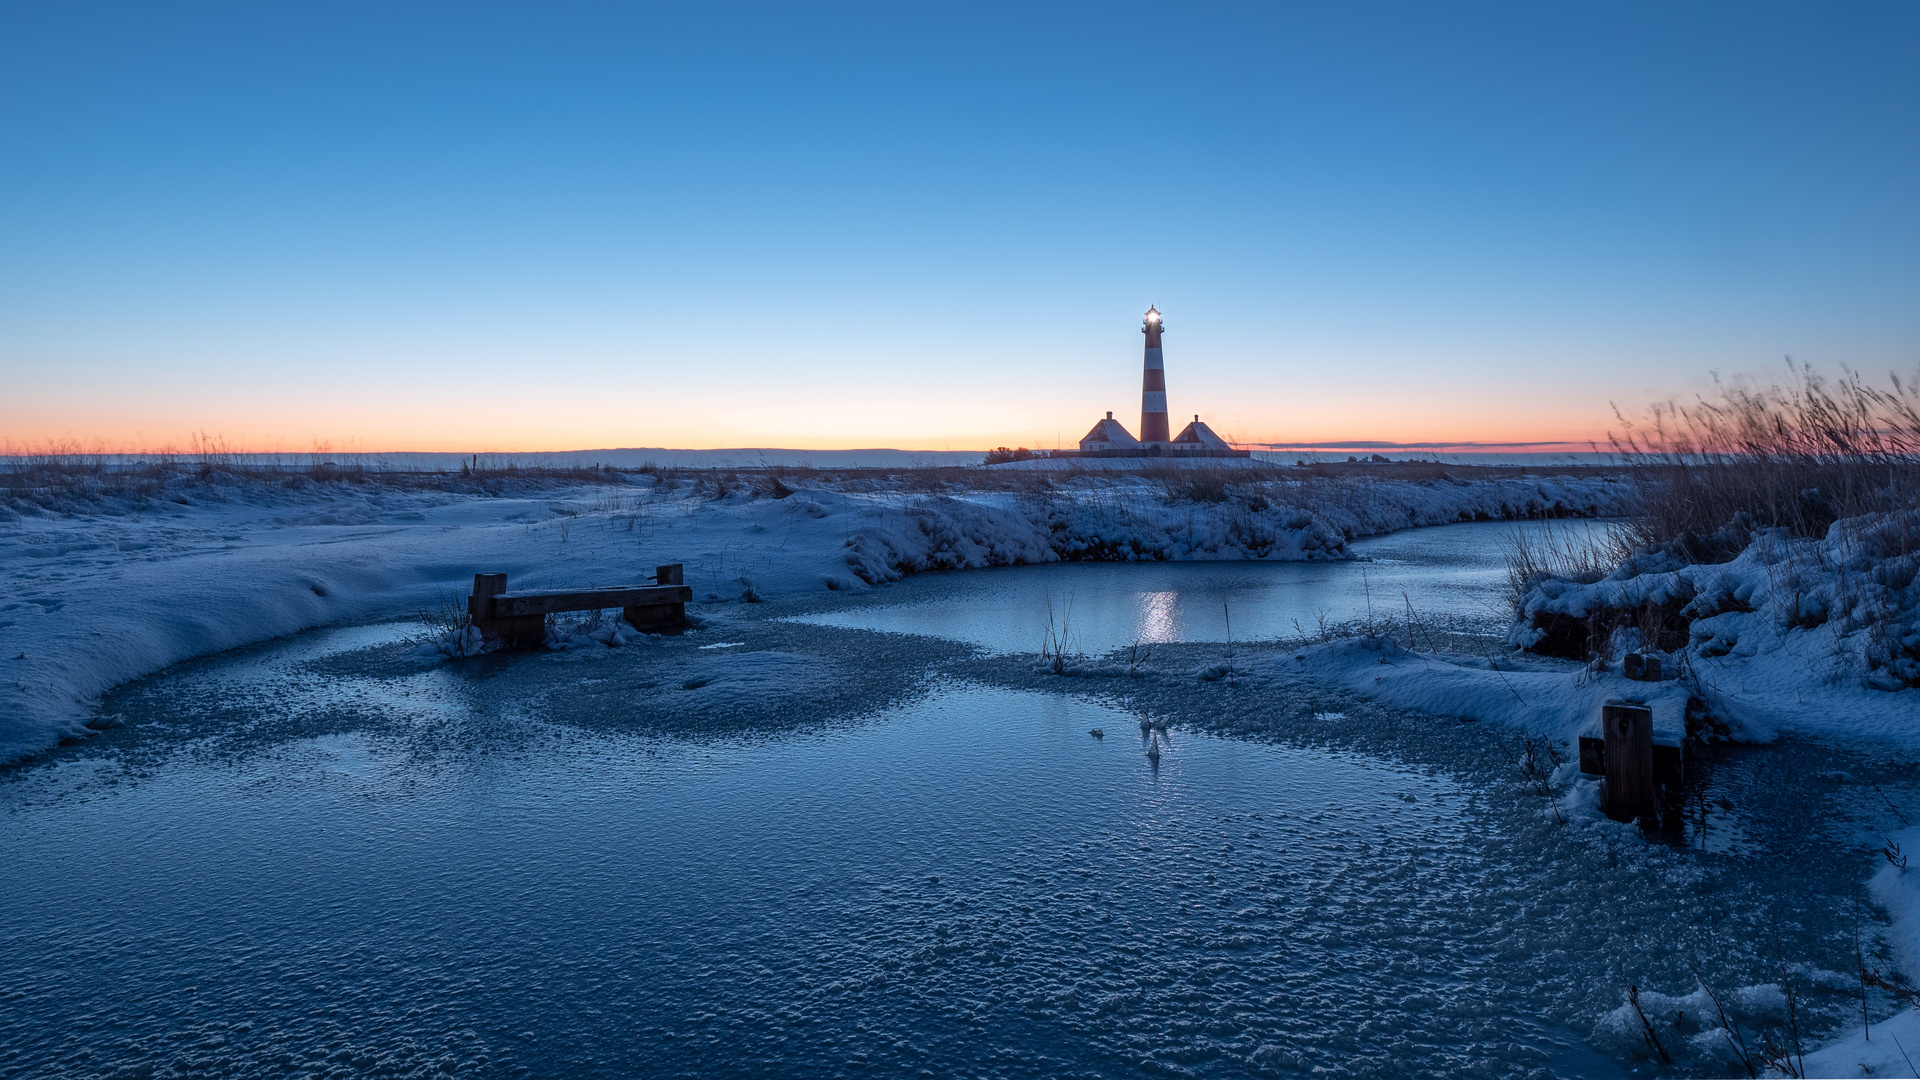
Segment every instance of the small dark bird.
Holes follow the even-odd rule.
[[[1089,734],[1096,739],[1104,739],[1104,730],[1099,728],[1090,729]]]

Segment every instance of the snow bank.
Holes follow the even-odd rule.
[[[100,692],[180,661],[323,625],[400,617],[462,604],[475,572],[505,572],[516,587],[581,587],[641,583],[660,563],[683,562],[697,598],[735,600],[750,588],[773,594],[855,584],[842,553],[856,515],[825,513],[814,500],[650,500],[644,491],[620,493],[645,500],[611,509],[608,488],[535,488],[495,498],[351,488],[297,496],[257,487],[131,514],[20,519],[0,540],[0,762],[90,733],[84,724]]]
[[[1618,486],[1596,479],[1465,482],[1318,481],[1248,485],[1211,501],[1184,499],[1141,477],[1082,478],[1020,490],[912,490],[916,477],[753,490],[687,481],[571,485],[493,484],[491,490],[449,491],[373,484],[265,482],[217,474],[170,484],[157,496],[95,501],[79,512],[58,514],[20,504],[0,526],[0,762],[89,734],[85,723],[99,693],[183,660],[327,624],[388,619],[462,603],[475,572],[506,572],[515,588],[570,588],[639,583],[660,563],[682,562],[697,601],[746,601],[825,589],[856,589],[914,572],[1077,559],[1344,558],[1346,539],[1422,524],[1558,512],[1605,513],[1616,506]],[[448,639],[448,652],[472,648]]]
[[[916,572],[1062,561],[1202,560],[1272,559],[1286,561],[1347,558],[1346,541],[1405,528],[1477,520],[1527,518],[1555,515],[1605,516],[1624,508],[1621,486],[1605,478],[1504,479],[1480,481],[1303,480],[1235,483],[1211,490],[1208,479],[1195,482],[1201,498],[1181,497],[1192,488],[1133,476],[1083,477],[1035,494],[975,493],[931,495],[900,502],[897,518],[874,521],[849,540],[848,564],[866,582],[878,584]]]
[[[1569,748],[1579,735],[1598,735],[1599,707],[1610,698],[1643,702],[1653,710],[1656,739],[1676,743],[1686,734],[1685,719],[1689,698],[1699,698],[1720,733],[1741,742],[1768,742],[1782,734],[1875,741],[1909,751],[1920,751],[1920,691],[1887,692],[1833,682],[1796,666],[1796,657],[1773,656],[1754,663],[1711,665],[1656,684],[1628,680],[1616,671],[1545,670],[1506,658],[1433,655],[1406,650],[1391,638],[1359,638],[1312,646],[1254,663],[1249,672],[1281,668],[1312,675],[1382,703],[1441,716],[1494,723],[1548,737]]]
[[[1912,861],[1920,857],[1920,827],[1905,829],[1888,838],[1889,848],[1897,848],[1912,865],[1901,867],[1888,861],[1870,882],[1870,891],[1876,902],[1886,909],[1891,917],[1892,945],[1900,970],[1920,980],[1920,864]]]
[[[1805,1075],[1811,1077],[1841,1078],[1862,1077],[1892,1077],[1920,1075],[1909,1061],[1920,1065],[1920,1010],[1907,1010],[1872,1026],[1870,1039],[1860,1031],[1805,1055]]]
[[[1409,651],[1387,637],[1345,639],[1259,659],[1246,667],[1248,673],[1281,676],[1306,674],[1383,703],[1436,716],[1488,722],[1548,737],[1560,745],[1571,747],[1579,735],[1599,735],[1599,710],[1604,701],[1618,699],[1644,703],[1653,711],[1655,739],[1676,744],[1684,737],[1688,688],[1677,682],[1647,683],[1632,681],[1611,672],[1527,670],[1489,658],[1435,656]]]
[[[1782,529],[1762,533],[1729,563],[1688,565],[1668,551],[1640,552],[1601,581],[1586,583],[1548,577],[1535,581],[1523,604],[1524,626],[1517,628],[1515,644],[1538,646],[1555,633],[1572,633],[1571,623],[1626,618],[1647,611],[1688,631],[1690,651],[1706,657],[1749,657],[1789,649],[1811,637],[1832,656],[1834,670],[1857,672],[1867,684],[1887,691],[1920,684],[1920,510],[1840,520],[1819,540],[1790,538]]]
[[[1820,540],[1791,538],[1779,530],[1762,533],[1728,563],[1691,564],[1666,551],[1641,552],[1599,581],[1539,576],[1531,582],[1509,644],[1557,655],[1584,656],[1592,642],[1659,652],[1738,739],[1764,742],[1780,732],[1857,736],[1920,749],[1920,685],[1920,510],[1841,520]]]

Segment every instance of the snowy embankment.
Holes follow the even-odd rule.
[[[1417,625],[1386,639],[1349,640],[1302,650],[1293,666],[1386,703],[1434,714],[1501,723],[1569,743],[1579,734],[1597,734],[1598,704],[1610,697],[1646,700],[1655,706],[1656,726],[1670,728],[1692,698],[1716,735],[1754,743],[1789,734],[1867,741],[1920,753],[1920,510],[1839,521],[1820,539],[1795,539],[1778,532],[1762,533],[1727,563],[1692,564],[1663,552],[1642,552],[1602,579],[1581,581],[1542,575],[1531,581],[1508,644],[1570,658],[1603,657],[1578,670],[1546,671],[1494,655],[1459,657],[1404,651],[1421,643]],[[1666,682],[1630,682],[1620,672],[1620,657],[1631,650],[1662,657]]]
[[[1580,735],[1597,735],[1599,708],[1608,699],[1630,697],[1647,703],[1653,712],[1656,735],[1677,743],[1683,735],[1689,691],[1679,683],[1650,684],[1630,681],[1617,673],[1530,669],[1496,657],[1450,656],[1409,651],[1389,637],[1347,639],[1263,659],[1249,669],[1251,673],[1304,674],[1341,686],[1367,698],[1428,715],[1487,722],[1547,738],[1563,747],[1572,747]]]
[[[1215,500],[1192,501],[1136,477],[1082,478],[1021,491],[914,492],[912,478],[743,487],[688,480],[561,486],[496,481],[462,490],[232,477],[178,477],[157,496],[119,501],[101,497],[61,514],[18,503],[0,516],[0,762],[85,734],[94,701],[108,688],[183,660],[333,623],[394,618],[462,602],[475,571],[506,572],[513,587],[581,587],[639,582],[659,563],[682,562],[697,600],[721,601],[863,587],[919,571],[1086,559],[1344,558],[1346,539],[1418,525],[1553,513],[1616,513],[1620,486],[1604,477],[1474,482],[1315,481],[1251,483]]]
[[[1215,501],[1171,498],[1160,483],[1132,476],[1082,477],[1041,494],[992,492],[922,497],[900,506],[900,520],[850,538],[847,562],[865,581],[878,584],[916,572],[1058,561],[1203,560],[1273,559],[1287,561],[1348,558],[1347,540],[1407,528],[1475,520],[1528,518],[1557,515],[1604,516],[1620,513],[1625,504],[1624,486],[1609,478],[1502,479],[1468,482],[1359,479],[1255,482],[1234,485],[1231,496]]]

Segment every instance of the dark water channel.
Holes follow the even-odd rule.
[[[1862,779],[1913,805],[1902,765],[1804,744],[1718,754],[1710,842],[1671,848],[1604,821],[1557,822],[1497,755],[1502,733],[1391,712],[1305,685],[1234,690],[1170,683],[1145,691],[1164,712],[1232,710],[1258,738],[1175,728],[1157,765],[1145,759],[1133,709],[1108,695],[1040,689],[955,642],[764,618],[741,608],[686,637],[628,647],[435,665],[408,657],[396,625],[322,631],[187,665],[119,690],[107,705],[126,725],[0,775],[0,1076],[640,1076],[1614,1076],[1651,1069],[1611,1019],[1629,982],[1684,995],[1693,958],[1729,993],[1769,983],[1784,956],[1823,1029],[1842,1022],[1857,914],[1872,946],[1879,913],[1854,905],[1886,809]],[[1247,595],[1248,566],[1111,568],[1202,612],[1215,591]],[[1006,581],[987,571],[935,582],[956,598],[1005,596]],[[1702,1049],[1679,1072],[1721,1072]]]

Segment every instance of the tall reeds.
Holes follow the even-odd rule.
[[[1600,531],[1583,524],[1556,525],[1551,518],[1537,524],[1514,524],[1501,541],[1510,590],[1508,598],[1517,613],[1530,588],[1549,577],[1589,583],[1602,579],[1632,553],[1640,540],[1639,532],[1630,526],[1616,526]]]
[[[1677,545],[1690,562],[1713,562],[1733,557],[1759,529],[1784,528],[1798,536],[1819,537],[1837,519],[1920,505],[1920,383],[1890,375],[1887,387],[1872,385],[1850,369],[1835,381],[1789,359],[1786,381],[1764,385],[1716,382],[1718,396],[1686,405],[1670,401],[1653,406],[1641,422],[1617,415],[1622,431],[1609,437],[1615,451],[1640,484],[1640,499],[1631,524],[1633,546]]]

